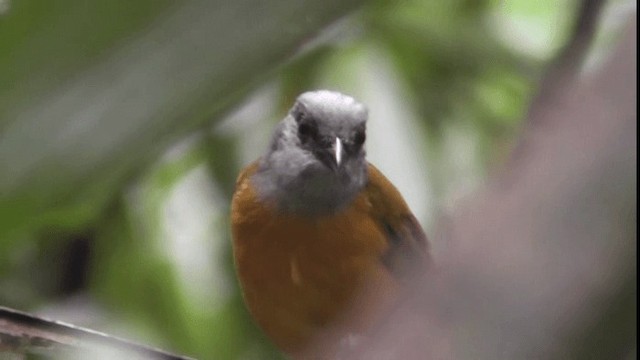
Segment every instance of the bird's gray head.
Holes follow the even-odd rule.
[[[335,213],[348,205],[365,185],[367,178],[367,166],[364,147],[367,115],[366,107],[351,97],[334,91],[320,90],[301,94],[285,118],[277,127],[267,154],[261,160],[260,167],[253,179],[260,196],[274,202],[282,211],[304,215],[319,215]]]

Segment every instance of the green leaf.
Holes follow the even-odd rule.
[[[0,18],[0,39],[14,39],[0,46],[0,79],[5,80],[0,91],[0,239],[15,230],[56,222],[78,227],[95,216],[130,174],[177,139],[220,114],[249,90],[264,81],[276,68],[293,55],[302,43],[328,24],[357,7],[362,1],[287,0],[264,2],[253,0],[225,1],[189,1],[132,3],[124,0],[91,2],[79,1],[19,2]]]

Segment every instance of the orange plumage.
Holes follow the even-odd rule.
[[[238,178],[231,211],[235,263],[247,306],[258,324],[280,349],[288,353],[296,353],[307,347],[316,335],[333,325],[337,325],[366,285],[374,290],[368,295],[376,297],[371,309],[363,309],[367,315],[347,325],[349,333],[362,333],[375,324],[379,310],[377,305],[393,302],[402,285],[403,273],[411,263],[427,261],[426,237],[397,189],[371,164],[367,165],[368,183],[347,208],[335,214],[315,217],[291,214],[280,214],[274,204],[265,203],[257,195],[251,180],[258,167],[257,161],[246,168]],[[365,300],[357,305],[367,308]]]

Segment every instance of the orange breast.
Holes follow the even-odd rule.
[[[395,281],[380,260],[389,245],[383,228],[375,219],[370,199],[364,190],[347,209],[335,215],[312,218],[299,216],[278,214],[275,209],[259,200],[251,184],[251,175],[255,170],[254,164],[239,180],[232,204],[232,230],[234,242],[234,253],[237,271],[247,306],[259,325],[280,348],[290,353],[302,350],[315,335],[340,321],[366,283],[381,296],[392,296],[395,292]],[[350,325],[354,334],[364,330],[375,322],[375,317],[366,316]],[[368,306],[359,302],[358,307]]]

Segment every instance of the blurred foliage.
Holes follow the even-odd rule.
[[[228,230],[228,205],[237,171],[259,152],[272,127],[299,93],[322,84],[357,89],[362,58],[379,53],[392,64],[394,84],[388,90],[403,106],[412,109],[429,162],[413,166],[425,167],[425,189],[436,208],[454,198],[461,179],[482,179],[488,169],[499,166],[507,154],[547,57],[518,50],[502,34],[511,14],[501,2],[459,0],[444,2],[421,0],[350,2],[301,1],[216,3],[177,1],[0,1],[0,304],[30,311],[42,311],[54,317],[203,359],[274,358],[280,357],[251,322],[243,307],[234,276]],[[570,7],[522,1],[515,2],[537,19],[568,18]],[[241,121],[232,116],[220,122],[249,93],[269,103]],[[190,27],[179,21],[196,11],[203,16]],[[138,83],[128,84],[119,74],[133,76],[143,71]],[[145,73],[165,57],[169,67]],[[567,22],[551,32],[562,39]]]

